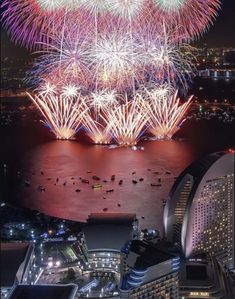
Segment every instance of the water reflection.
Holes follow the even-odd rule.
[[[145,151],[134,151],[128,148],[122,148],[110,149],[106,147],[81,144],[77,142],[52,141],[36,147],[28,152],[21,159],[24,163],[24,169],[20,177],[14,176],[12,172],[17,172],[16,167],[9,169],[9,176],[15,185],[11,189],[11,197],[21,205],[42,211],[50,215],[82,221],[86,220],[88,215],[93,212],[102,212],[105,207],[109,212],[119,212],[136,213],[140,219],[143,227],[161,227],[162,207],[162,201],[167,195],[174,179],[195,157],[192,147],[189,143],[173,141],[149,142],[144,143]],[[99,191],[92,189],[91,185],[97,183],[92,179],[93,175],[100,176],[102,187]],[[159,177],[163,178],[161,187],[151,186],[151,183],[156,183]],[[89,180],[90,184],[83,184],[80,178]],[[45,192],[37,190],[39,186],[45,187]],[[113,183],[110,179],[113,174],[117,177]],[[30,181],[30,187],[25,186],[25,180]],[[123,179],[123,184],[119,186],[118,181]],[[140,178],[144,178],[144,182],[138,182]],[[139,183],[133,185],[133,179]],[[165,173],[170,170],[171,175]],[[75,192],[78,188],[82,192]],[[107,193],[112,188],[113,192]],[[109,181],[105,184],[103,180]]]

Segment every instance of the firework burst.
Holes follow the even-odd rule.
[[[124,33],[117,32],[106,35],[106,34],[99,37],[97,42],[91,52],[91,58],[92,64],[96,70],[96,76],[99,87],[112,89],[116,87],[117,90],[127,89],[132,87],[134,78],[136,79],[138,76],[138,71],[137,66],[138,60],[138,56],[137,52],[133,51],[133,41]]]
[[[148,116],[146,111],[147,110],[143,109],[144,103],[143,99],[137,94],[131,101],[127,101],[127,97],[125,100],[125,103],[117,105],[116,109],[108,110],[106,111],[107,129],[113,137],[116,143],[120,146],[131,146],[137,144],[143,134],[145,130],[144,129],[146,124],[148,120]]]
[[[156,16],[160,22],[164,21],[170,28],[178,28],[179,34],[192,38],[198,36],[202,33],[206,31],[213,22],[217,15],[218,10],[220,9],[221,1],[219,0],[153,0],[154,5],[153,8],[155,11]]]
[[[148,101],[145,102],[146,108],[147,113],[149,117],[149,131],[158,139],[171,139],[174,134],[179,130],[179,128],[183,121],[184,116],[190,105],[191,104],[192,96],[187,100],[184,104],[180,105],[180,98],[177,97],[177,92],[172,95],[163,96],[162,91],[160,91],[160,97],[159,94],[159,89],[157,88],[156,90],[148,91],[147,95]]]
[[[37,95],[27,94],[32,101],[42,114],[44,118],[43,123],[53,132],[57,139],[62,139],[67,140],[73,138],[79,127],[83,117],[87,110],[86,106],[83,99],[76,86],[70,85],[65,85],[62,90],[57,90],[57,87],[48,83],[41,87],[41,91]]]
[[[143,68],[151,78],[151,80],[154,80],[162,84],[165,82],[169,85],[172,85],[175,89],[181,87],[185,93],[188,89],[190,80],[195,74],[196,70],[194,64],[196,60],[195,56],[192,54],[194,49],[189,45],[185,43],[178,45],[175,31],[167,31],[165,24],[163,22],[162,26],[158,26],[161,28],[161,32],[156,36],[154,31],[150,26],[150,29],[146,30],[144,37],[140,46],[140,57],[142,57],[141,61]]]

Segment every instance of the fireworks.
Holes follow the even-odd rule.
[[[71,139],[80,128],[85,129],[86,133],[95,144],[107,144],[113,141],[122,146],[135,145],[149,126],[149,131],[158,139],[171,138],[178,129],[191,102],[191,96],[182,106],[176,92],[179,88],[181,94],[186,94],[191,79],[195,73],[193,49],[187,42],[204,32],[214,20],[220,7],[220,0],[26,0],[2,0],[2,18],[4,26],[10,31],[13,40],[32,49],[36,49],[39,56],[29,79],[33,78],[33,83],[38,85],[34,94],[27,93],[44,117],[43,122],[48,126],[58,139]]]
[[[98,40],[91,52],[91,56],[92,64],[95,67],[98,85],[104,87],[115,88],[119,90],[123,88],[125,89],[131,87],[133,83],[133,78],[137,76],[137,61],[138,57],[136,52],[133,49],[133,44],[128,35],[117,33],[113,33],[108,35],[101,36]]]
[[[36,95],[32,95],[27,93],[30,98],[42,114],[44,118],[43,123],[53,132],[57,139],[72,139],[77,131],[83,117],[87,110],[84,102],[81,95],[78,90],[75,86],[71,85],[64,86],[63,90],[57,90],[56,87],[48,83],[44,86],[42,86],[42,91]]]
[[[154,6],[156,16],[160,22],[164,21],[170,28],[178,28],[179,34],[187,36],[188,38],[192,38],[199,35],[207,30],[217,16],[217,12],[220,8],[221,0],[154,0],[155,5]]]
[[[107,129],[112,135],[116,143],[120,146],[131,146],[137,144],[144,132],[144,128],[148,120],[147,111],[143,109],[144,103],[143,99],[138,95],[136,95],[133,100],[129,101],[125,98],[125,103],[118,105],[115,109],[106,111],[106,117],[108,125]]]
[[[117,99],[117,95],[115,91],[114,90],[110,91],[106,90],[100,90],[102,91],[92,93],[89,100],[89,104],[93,107],[95,111],[99,113],[101,109],[109,109],[113,107],[114,105],[118,103]]]
[[[145,0],[110,0],[110,11],[115,15],[121,18],[123,18],[129,20],[130,20],[138,15],[142,10],[143,9]]]
[[[179,130],[179,128],[183,121],[183,118],[191,103],[192,95],[184,104],[180,105],[180,98],[177,97],[177,92],[173,95],[163,96],[159,97],[159,90],[157,89],[147,93],[149,101],[145,103],[147,113],[149,117],[149,131],[158,139],[171,139],[174,134]]]

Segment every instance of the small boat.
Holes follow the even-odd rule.
[[[121,204],[118,203],[118,205],[117,203],[118,207],[121,207]]]
[[[159,172],[157,171],[155,171],[154,174],[159,174]]]
[[[81,179],[81,182],[84,183],[89,184],[89,180],[85,179]]]
[[[166,171],[166,174],[170,175],[172,173],[170,171]]]
[[[114,189],[110,189],[105,191],[107,192],[105,193],[109,193],[114,192]]]
[[[131,173],[133,174],[132,175],[136,174],[136,171],[135,171]]]
[[[25,182],[25,186],[29,187],[30,185],[30,181],[26,180],[25,180],[24,184]]]
[[[107,183],[107,180],[103,180],[104,183]]]
[[[139,180],[140,182],[144,181],[144,178],[140,178]]]
[[[38,191],[42,191],[40,192],[45,191],[45,186],[44,188],[41,184],[39,187],[38,185]]]
[[[136,180],[132,180],[133,185],[134,184],[137,184],[138,182]]]
[[[94,184],[93,186],[92,184],[92,189],[101,189],[102,187],[102,185],[100,184]]]
[[[56,181],[57,183],[59,180],[59,178],[57,178]]]
[[[103,210],[104,212],[108,211],[108,208],[104,208]]]
[[[140,218],[145,219],[145,217],[143,216]]]
[[[162,184],[157,184],[151,183],[151,187],[152,186],[160,187],[161,185]]]
[[[161,178],[158,178],[158,182],[161,182]]]
[[[80,189],[76,189],[76,190],[74,191],[78,193],[82,191]]]
[[[119,183],[119,185],[122,185],[123,184],[123,180],[120,180]]]
[[[63,184],[65,187],[67,183],[65,182]]]
[[[115,179],[115,175],[112,175],[111,177],[111,181],[114,181]]]
[[[98,181],[101,179],[99,177],[94,175],[93,177],[92,175],[92,179]]]

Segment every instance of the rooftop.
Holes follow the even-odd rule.
[[[0,280],[0,284],[1,286],[10,287],[13,285],[16,277],[17,272],[20,266],[24,261],[28,250],[30,245],[29,243],[1,243],[0,256],[1,273]]]
[[[160,242],[156,245],[138,240],[134,240],[131,245],[130,250],[140,256],[136,258],[135,268],[140,269],[145,269],[154,265],[167,261],[167,260],[175,258],[177,256],[167,251],[167,249],[166,242]]]
[[[77,290],[77,286],[75,285],[69,284],[71,285],[19,285],[15,287],[9,298],[10,299],[43,299],[74,299]]]

